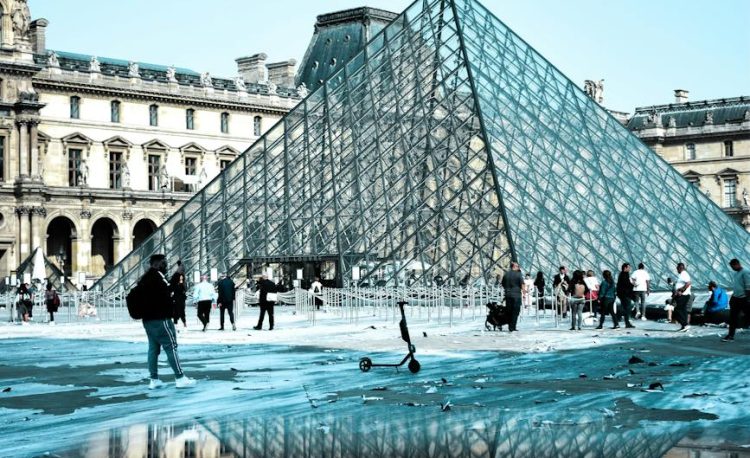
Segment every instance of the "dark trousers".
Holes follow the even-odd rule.
[[[209,321],[210,314],[212,301],[208,300],[204,301],[198,301],[198,307],[197,314],[199,319],[204,326],[208,325]]]
[[[714,312],[704,312],[704,324],[717,324],[730,323],[730,311],[725,309],[720,311]]]
[[[683,295],[677,296],[674,301],[675,307],[673,315],[676,321],[684,328],[688,323],[688,304],[690,303],[691,295]]]
[[[185,307],[185,303],[186,302],[182,301],[175,304],[174,311],[174,315],[173,319],[175,325],[181,320],[183,323],[183,325],[186,325]]]
[[[161,348],[163,348],[167,356],[170,365],[176,377],[181,378],[183,373],[177,351],[176,332],[173,323],[168,319],[164,320],[153,320],[143,321],[143,325],[148,338],[148,366],[151,380],[158,378],[158,358]]]
[[[739,324],[739,319],[741,312],[745,312],[746,317],[748,312],[747,308],[748,300],[747,298],[741,298],[733,296],[730,299],[730,307],[729,328],[728,337],[734,337],[736,329]]]
[[[630,321],[632,310],[632,298],[625,296],[619,296],[621,306],[619,310],[618,315],[623,317],[627,327],[633,326]]]
[[[259,320],[257,326],[258,328],[262,328],[263,323],[266,313],[268,313],[270,329],[274,329],[274,302],[270,302],[263,304],[264,303],[259,304],[260,310]]]
[[[614,298],[602,298],[599,300],[600,304],[600,314],[599,327],[603,327],[606,315],[609,314],[611,317],[614,327],[619,326],[619,320],[617,315],[614,310]]]
[[[521,308],[521,297],[515,297],[505,296],[506,304],[510,312],[509,331],[517,331],[517,323]]]
[[[228,313],[231,325],[235,323],[234,315],[233,302],[226,303],[226,304],[222,302],[220,309],[220,326],[223,330],[224,326],[225,309]]]

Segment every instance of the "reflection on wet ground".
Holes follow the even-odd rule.
[[[63,458],[84,457],[162,457],[166,458],[209,457],[397,457],[511,456],[520,457],[582,456],[623,457],[678,457],[687,456],[736,457],[750,456],[750,449],[704,439],[698,431],[675,425],[630,429],[612,419],[571,422],[539,421],[532,418],[515,417],[504,412],[457,407],[426,410],[416,408],[400,416],[389,416],[385,408],[374,418],[369,411],[366,415],[344,416],[329,414],[309,415],[292,418],[249,418],[234,420],[195,420],[187,423],[138,425],[94,434],[77,447],[50,455]]]

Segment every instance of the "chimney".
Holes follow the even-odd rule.
[[[50,22],[44,18],[40,18],[31,22],[30,27],[30,33],[32,44],[32,49],[35,54],[46,54],[46,29]]]
[[[267,79],[265,61],[268,57],[264,52],[247,57],[243,57],[236,59],[239,75],[243,78],[246,83],[255,84],[266,81]]]
[[[674,91],[675,99],[675,103],[684,103],[688,102],[688,97],[689,91],[681,89],[677,89],[675,90]]]
[[[294,87],[294,83],[296,60],[290,58],[289,60],[281,62],[267,64],[266,66],[268,70],[268,80],[280,87],[290,88]]]

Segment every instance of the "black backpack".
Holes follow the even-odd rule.
[[[138,320],[143,319],[143,296],[142,292],[143,288],[139,281],[129,292],[126,297],[126,301],[129,314],[133,319]]]

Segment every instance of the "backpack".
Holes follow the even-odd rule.
[[[143,318],[143,311],[142,288],[139,282],[129,292],[126,297],[126,302],[129,314],[132,319],[139,320]]]
[[[53,294],[52,300],[52,304],[56,312],[60,305],[60,298],[56,291],[54,291]]]

